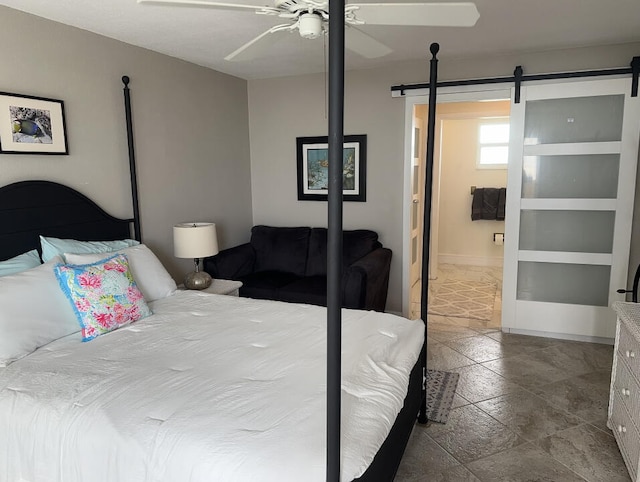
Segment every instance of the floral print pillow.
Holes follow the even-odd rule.
[[[100,335],[111,331],[125,324],[136,321],[150,315],[151,312],[133,278],[126,255],[118,254],[91,264],[81,265],[72,265],[58,264],[53,268],[62,289],[71,303],[82,329],[82,341],[89,341]]]

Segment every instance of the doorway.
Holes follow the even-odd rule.
[[[507,157],[504,162],[480,163],[480,125],[506,125],[508,130],[510,109],[509,90],[499,91],[450,94],[438,97],[433,174],[433,190],[431,218],[431,241],[429,255],[429,307],[431,313],[434,296],[438,294],[438,301],[454,304],[452,313],[479,328],[485,327],[500,328],[503,254],[500,235],[494,243],[494,233],[504,235],[504,221],[471,220],[472,188],[506,188],[507,174]],[[424,170],[426,146],[426,136],[419,135],[427,124],[427,98],[406,100],[411,104],[410,115],[412,132],[409,183],[411,190],[409,229],[409,268],[405,281],[408,289],[405,316],[414,319],[420,317],[420,302],[422,286],[421,272],[413,267],[421,264],[424,198]],[[484,302],[483,310],[455,313],[463,307],[478,306],[480,301]],[[440,303],[434,310],[447,314],[451,310]],[[493,295],[484,296],[473,290],[483,291],[493,286]],[[467,304],[463,298],[471,292],[475,293]],[[505,152],[508,148],[508,133],[503,141]],[[491,299],[491,310],[485,310]]]

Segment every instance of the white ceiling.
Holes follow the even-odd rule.
[[[245,79],[255,79],[322,72],[324,68],[323,41],[300,38],[297,33],[283,34],[284,38],[257,60],[245,62],[230,62],[223,60],[226,55],[272,26],[284,22],[276,17],[257,15],[248,11],[228,11],[194,8],[142,5],[133,0],[0,0],[0,4],[185,60]],[[633,42],[640,41],[640,0],[475,0],[481,18],[473,28],[430,27],[362,26],[361,30],[392,48],[394,52],[382,58],[366,59],[350,52],[346,53],[346,69],[356,69],[376,67],[395,61],[429,58],[428,47],[431,42],[439,42],[441,46],[440,58],[494,54]],[[227,3],[271,5],[271,0],[226,0]],[[364,0],[371,4],[381,0]],[[398,0],[383,0],[392,4]]]

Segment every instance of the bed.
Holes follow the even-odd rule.
[[[165,293],[152,282],[166,269],[155,267],[148,283],[136,274],[140,287],[163,294],[148,303],[153,314],[82,344],[49,280],[49,265],[35,266],[23,273],[38,272],[42,290],[22,292],[22,305],[0,293],[0,349],[7,338],[5,327],[21,319],[23,306],[40,308],[48,330],[61,336],[27,337],[29,349],[0,369],[0,479],[13,482],[64,481],[187,481],[218,480],[393,481],[415,421],[426,424],[426,324],[386,314],[340,309],[340,261],[342,257],[342,155],[344,92],[344,1],[332,1],[329,34],[329,123],[328,266],[327,308],[189,292]],[[0,261],[19,255],[31,256],[42,244],[40,236],[99,242],[141,238],[129,79],[123,76],[131,180],[133,219],[115,219],[83,195],[68,187],[45,181],[24,181],[0,188]],[[436,102],[430,102],[426,193],[430,192]],[[437,61],[432,43],[430,95],[435,98]],[[34,291],[52,295],[59,310],[31,295]],[[422,318],[426,319],[427,283],[423,283]],[[423,249],[423,279],[427,280],[428,248]],[[148,250],[145,245],[131,246],[130,253]],[[16,309],[14,318],[3,313],[11,305]],[[8,275],[10,289],[22,286]],[[425,227],[430,225],[430,209],[425,209]],[[117,254],[119,262],[126,263],[127,257]],[[278,351],[284,358],[272,358]]]
[[[78,331],[56,339],[0,369],[0,481],[86,481],[325,480],[326,308],[315,306],[179,291],[148,303],[154,314],[82,344]],[[424,323],[387,314],[343,309],[341,480],[392,480],[421,404]],[[45,181],[25,181],[0,188],[0,260],[40,247],[39,235],[86,240],[117,240],[129,237],[131,219],[119,220],[108,215],[88,198],[68,187]]]

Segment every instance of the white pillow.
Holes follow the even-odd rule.
[[[4,276],[21,272],[41,265],[40,257],[37,250],[35,249],[22,254],[4,261],[0,261],[0,276]]]
[[[146,301],[149,302],[166,297],[174,293],[177,288],[176,283],[152,251],[144,244],[139,245],[117,250],[108,256],[118,253],[124,254],[128,260],[132,275],[138,287],[141,291]],[[80,254],[64,253],[67,263],[76,265],[91,264],[106,258],[104,253],[84,254]]]
[[[42,252],[42,259],[45,263],[57,255],[61,256],[65,253],[107,253],[116,251],[116,250],[140,244],[137,240],[129,239],[110,241],[82,241],[71,239],[64,239],[40,236],[40,240]]]
[[[53,271],[53,266],[63,260],[56,256],[52,261],[26,271],[0,278],[0,367],[5,367],[12,362],[29,354],[38,348],[64,336],[80,331],[80,327],[71,306],[62,291]]]

